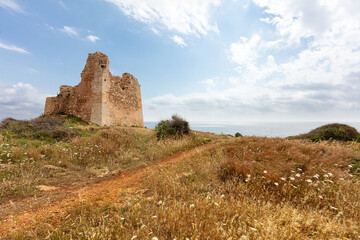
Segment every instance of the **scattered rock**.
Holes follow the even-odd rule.
[[[58,187],[50,186],[43,185],[39,185],[35,187],[41,191],[53,191],[59,189]]]
[[[0,169],[4,169],[11,168],[12,165],[10,164],[0,164]]]
[[[91,170],[97,177],[101,178],[105,176],[111,172],[109,170],[106,166],[105,168],[99,169],[92,168]]]
[[[63,168],[52,165],[44,165],[43,168],[53,170],[65,170]]]
[[[109,173],[112,175],[117,175],[121,173],[120,169],[116,169],[118,170],[114,170]]]

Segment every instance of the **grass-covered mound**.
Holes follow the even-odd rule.
[[[51,118],[37,118],[29,120],[18,120],[11,118],[7,118],[3,120],[0,125],[0,132],[4,132],[18,138],[35,139],[39,139],[44,140],[46,139],[51,140],[59,140],[68,138],[74,135],[74,131],[66,126],[64,124],[60,119],[53,117]]]
[[[301,139],[309,139],[316,142],[318,141],[325,140],[349,141],[356,141],[360,140],[360,133],[353,127],[343,124],[333,123],[335,124],[330,124],[324,125],[313,130],[308,133],[299,135],[294,137],[290,137],[290,138]]]

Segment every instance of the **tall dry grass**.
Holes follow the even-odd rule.
[[[82,136],[79,135],[63,141],[52,141],[24,138],[8,135],[0,145],[0,163],[7,167],[0,167],[0,204],[21,198],[43,194],[35,187],[39,185],[47,185],[59,187],[80,187],[98,180],[98,176],[93,169],[107,168],[109,172],[120,172],[145,166],[162,159],[176,152],[202,144],[205,135],[200,134],[187,136],[181,139],[171,139],[158,141],[153,130],[137,128],[115,127],[108,127],[96,128],[81,125]],[[43,167],[51,164],[52,168]],[[77,131],[75,125],[72,131]]]
[[[35,239],[207,239],[360,239],[360,182],[354,164],[359,158],[358,146],[333,143],[313,143],[280,139],[247,137],[230,140],[207,151],[199,153],[177,166],[157,171],[144,180],[139,190],[130,189],[118,198],[118,202],[99,205],[85,204],[81,207],[71,210],[67,219],[59,224],[53,218],[38,227],[35,232],[19,232],[11,236],[20,239],[30,238]]]

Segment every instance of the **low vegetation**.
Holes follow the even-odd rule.
[[[334,123],[336,124],[328,124],[317,128],[313,130],[308,133],[299,135],[294,137],[290,137],[290,138],[301,139],[309,139],[314,142],[326,140],[347,141],[359,141],[360,139],[360,133],[354,128],[350,126],[344,124],[340,124]]]
[[[169,137],[181,137],[190,133],[190,129],[189,124],[187,121],[180,117],[176,115],[172,115],[171,119],[167,120],[163,120],[158,123],[155,128],[157,138],[160,140]]]
[[[42,117],[29,120],[18,120],[11,118],[7,118],[3,120],[0,125],[0,131],[6,136],[12,136],[17,138],[34,139],[52,141],[64,140],[72,137],[76,134],[73,130],[63,124],[65,123],[58,118],[53,117],[47,118],[40,118]]]
[[[110,176],[123,171],[143,167],[160,160],[176,152],[196,146],[207,142],[211,135],[196,133],[188,135],[180,139],[166,139],[161,141],[157,140],[154,130],[141,128],[121,127],[100,127],[93,125],[89,125],[72,116],[56,116],[54,117],[42,117],[27,121],[8,119],[3,120],[0,126],[0,204],[29,196],[40,196],[44,193],[37,186],[42,185],[60,188],[77,188],[94,182],[105,176]]]
[[[230,138],[207,151],[200,152],[178,165],[155,172],[144,180],[141,186],[129,189],[116,203],[107,203],[94,205],[86,204],[70,211],[67,218],[59,224],[53,217],[44,224],[40,224],[35,231],[18,232],[10,236],[16,239],[358,239],[360,235],[360,174],[359,169],[360,147],[358,143],[342,143],[330,142],[312,143],[308,141],[273,138],[243,137],[241,138]]]
[[[243,137],[243,135],[238,132],[236,132],[234,136],[237,137]]]

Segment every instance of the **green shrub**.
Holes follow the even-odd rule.
[[[167,120],[162,120],[157,124],[155,128],[157,139],[159,140],[169,136],[174,136],[178,137],[189,134],[190,132],[189,124],[187,121],[180,117],[176,115],[172,115],[171,119]]]
[[[335,124],[330,124],[324,125],[313,130],[308,133],[299,135],[291,138],[309,139],[314,142],[324,140],[350,141],[356,141],[360,140],[359,135],[360,137],[360,135],[356,129],[350,126],[343,124],[333,123]]]
[[[238,132],[236,132],[234,136],[237,137],[243,137],[243,135]]]

